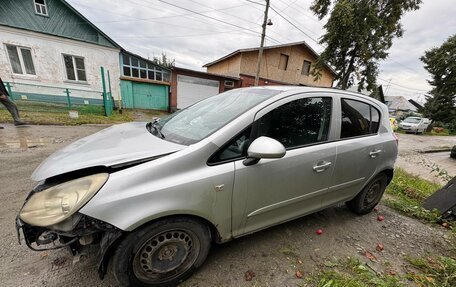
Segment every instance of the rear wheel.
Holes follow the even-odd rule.
[[[196,220],[188,218],[171,218],[155,222],[128,235],[119,245],[117,250],[114,254],[111,267],[115,277],[122,286],[175,286],[187,278],[203,263],[207,256],[210,248],[211,242],[210,230],[206,225]]]
[[[386,188],[387,184],[387,177],[383,172],[374,178],[355,198],[350,201],[346,202],[347,207],[353,212],[359,214],[366,214],[372,211],[374,207],[378,204]]]

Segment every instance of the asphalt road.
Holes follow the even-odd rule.
[[[397,270],[398,274],[405,272],[404,255],[423,256],[429,253],[444,254],[450,250],[447,231],[442,228],[428,225],[403,216],[380,204],[378,212],[386,217],[382,223],[376,220],[378,214],[374,212],[365,216],[356,216],[348,211],[344,206],[329,208],[321,212],[218,246],[214,246],[205,264],[184,286],[294,286],[304,283],[303,279],[296,278],[295,272],[299,270],[306,276],[319,268],[326,262],[340,258],[351,256],[367,262],[378,272],[385,271],[385,268]],[[56,150],[79,138],[101,130],[102,126],[63,127],[51,126],[35,126],[18,128],[5,124],[6,130],[0,130],[0,194],[2,198],[0,212],[0,286],[117,286],[111,274],[104,281],[99,280],[96,271],[96,252],[82,256],[79,262],[73,264],[73,258],[64,250],[41,252],[30,251],[24,244],[19,246],[14,225],[14,219],[26,196],[36,183],[29,179],[32,172],[46,157]],[[407,142],[414,143],[420,136],[401,136],[401,157],[409,153],[403,151]],[[245,281],[244,274],[247,270],[252,270],[256,276],[249,282]],[[377,258],[377,262],[370,262],[365,255],[365,251],[372,252]],[[385,249],[382,253],[375,250],[377,242],[384,244]],[[319,228],[323,229],[323,235],[318,235],[314,232]]]

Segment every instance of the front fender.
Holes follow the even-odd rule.
[[[213,224],[220,235],[222,241],[231,238],[231,205],[234,180],[234,163],[212,166],[208,166],[194,158],[199,156],[197,150],[190,154],[182,155],[178,152],[169,156],[123,170],[111,174],[109,179],[103,187],[79,212],[109,223],[124,231],[131,231],[148,222],[162,217],[186,214],[202,218]],[[215,186],[224,185],[223,190],[216,191]]]

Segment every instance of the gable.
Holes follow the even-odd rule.
[[[285,44],[270,46],[264,46],[264,53],[280,53],[280,51],[292,51],[292,50],[296,51],[296,48],[301,50],[306,57],[306,58],[315,60],[319,56],[317,52],[312,49],[305,41],[300,41],[302,42],[297,42]],[[240,54],[247,54],[258,53],[259,47],[252,48],[240,49],[204,65],[202,67],[210,67],[222,63],[231,58]],[[324,67],[334,78],[336,76],[336,72],[327,64],[325,64]]]
[[[117,44],[92,24],[67,3],[62,0],[46,0],[48,16],[43,16],[35,14],[34,0],[2,0],[0,7],[0,25],[12,27],[37,32],[73,39],[109,47],[115,47],[120,48]]]

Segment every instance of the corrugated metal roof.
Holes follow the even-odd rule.
[[[75,9],[70,4],[63,0],[46,0],[48,16],[42,16],[35,13],[34,1],[30,0],[2,0],[0,7],[0,25],[62,37],[109,47],[121,48],[119,45],[105,34]]]

